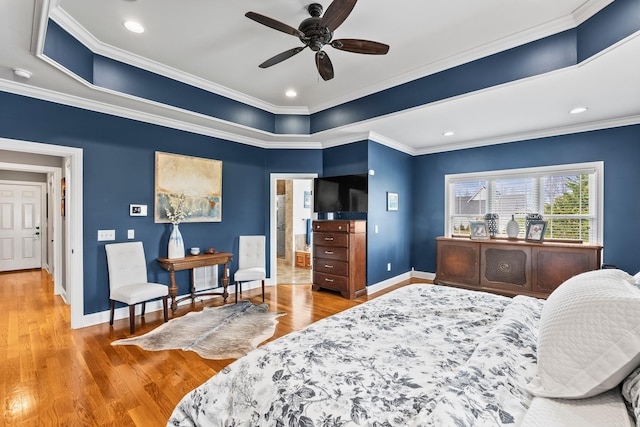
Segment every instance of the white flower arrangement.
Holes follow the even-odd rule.
[[[191,214],[191,211],[187,209],[186,204],[186,196],[183,192],[177,197],[170,197],[169,207],[165,207],[165,210],[167,217],[172,224],[177,225],[181,223],[185,218]]]

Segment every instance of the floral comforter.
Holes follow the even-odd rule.
[[[531,398],[524,390],[524,385],[535,375],[537,326],[543,301],[523,296],[513,298],[440,286],[420,284],[407,286],[313,324],[303,331],[295,332],[262,346],[233,363],[183,398],[168,421],[169,426],[306,426],[328,427],[369,426],[514,426],[523,418]]]

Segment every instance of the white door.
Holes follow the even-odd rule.
[[[24,185],[0,184],[0,271],[19,270],[24,269],[41,268],[41,187],[34,185]]]

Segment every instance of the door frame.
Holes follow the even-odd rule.
[[[71,329],[85,327],[84,304],[83,269],[83,150],[79,148],[54,145],[35,142],[4,138],[0,138],[0,150],[14,151],[24,153],[46,155],[68,159],[70,167],[70,176],[65,177],[67,181],[67,197],[73,202],[66,205],[65,249],[63,250],[60,236],[56,240],[54,262],[54,279],[63,272],[63,260],[66,266],[65,271],[67,304],[70,304],[71,320]],[[60,182],[62,173],[61,168],[26,164],[0,163],[0,169],[15,170],[30,172],[45,172],[54,174],[54,182]],[[53,233],[60,232],[62,225],[59,209],[53,209],[55,215],[59,218]],[[61,284],[61,275],[56,282]],[[60,200],[59,193],[56,200]]]
[[[269,242],[270,252],[270,281],[273,285],[277,285],[277,202],[277,180],[296,180],[313,179],[318,177],[318,173],[270,173],[270,221]]]

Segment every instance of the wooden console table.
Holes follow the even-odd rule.
[[[183,258],[157,258],[157,261],[163,269],[169,271],[170,275],[170,281],[169,294],[171,298],[171,305],[172,313],[176,311],[178,302],[188,298],[194,300],[197,295],[203,296],[206,295],[222,295],[225,303],[229,294],[227,291],[229,280],[227,272],[227,264],[232,261],[232,253],[220,252],[219,253],[209,254],[189,255]],[[223,292],[210,292],[206,291],[195,292],[194,268],[212,265],[223,265],[223,276],[221,281],[223,286]],[[178,290],[175,280],[175,271],[186,270],[191,269],[191,274],[190,295],[184,297],[176,301]]]

